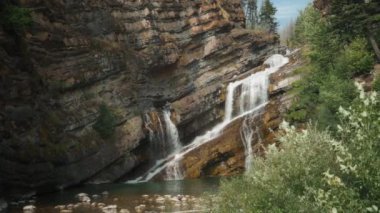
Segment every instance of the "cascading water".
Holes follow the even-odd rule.
[[[172,122],[171,117],[171,113],[169,109],[165,109],[163,112],[163,114],[166,130],[166,141],[172,146],[172,150],[177,151],[179,151],[181,148],[182,147],[180,141],[178,131],[175,124]]]
[[[253,129],[251,126],[250,120],[250,116],[249,116],[245,118],[242,125],[240,133],[245,150],[245,157],[246,155],[245,163],[245,167],[246,171],[250,171],[252,166],[253,158],[252,140],[254,133]]]
[[[188,145],[181,148],[181,150],[170,155],[166,158],[159,161],[144,175],[130,182],[130,183],[145,182],[150,180],[160,173],[168,168],[172,168],[172,165],[178,164],[186,154],[194,150],[220,135],[223,129],[232,122],[236,120],[256,112],[264,107],[267,104],[268,96],[269,76],[283,66],[289,62],[289,59],[279,54],[274,54],[263,63],[270,66],[263,71],[258,72],[244,79],[230,83],[227,88],[227,94],[225,106],[225,119],[203,135],[197,137]],[[242,135],[246,150],[246,167],[249,168],[253,158],[252,155],[252,142],[253,130],[249,128],[249,124],[247,123]],[[239,110],[236,110],[236,104]],[[237,94],[239,90],[241,94]]]
[[[171,114],[170,110],[164,110],[163,114],[164,116],[164,120],[166,124],[166,137],[167,141],[169,141],[173,148],[173,154],[175,154],[179,153],[182,147],[179,136],[178,131],[175,125],[172,121],[171,118]],[[169,180],[178,180],[183,179],[182,171],[180,165],[180,161],[178,160],[174,160],[168,166],[165,171],[166,173],[166,179]]]
[[[248,172],[252,170],[253,162],[254,158],[253,154],[254,154],[253,146],[252,141],[253,143],[253,137],[256,136],[258,144],[261,144],[262,141],[260,129],[257,125],[253,127],[254,121],[255,121],[257,116],[255,115],[250,115],[246,117],[245,118],[242,124],[240,131],[241,138],[245,149],[245,157],[246,155],[245,162],[245,166],[246,172]]]

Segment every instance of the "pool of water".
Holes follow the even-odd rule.
[[[38,212],[60,212],[60,209],[70,210],[73,212],[100,212],[104,211],[104,207],[109,207],[111,212],[116,212],[112,210],[116,207],[118,212],[123,209],[132,212],[172,212],[194,210],[201,212],[209,207],[203,203],[207,202],[201,199],[205,193],[210,194],[215,194],[218,190],[221,178],[203,178],[205,179],[173,181],[153,182],[134,184],[113,184],[87,185],[70,189],[55,193],[37,197],[36,196],[34,205]],[[27,205],[29,201],[24,204],[12,206],[10,212],[20,212]],[[80,202],[79,194],[85,195],[85,202]]]

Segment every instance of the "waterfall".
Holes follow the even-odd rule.
[[[166,176],[166,180],[179,180],[183,179],[183,172],[180,165],[181,156],[177,154],[179,152],[175,153],[174,159],[168,164],[165,170]]]
[[[165,109],[163,113],[166,126],[166,138],[170,143],[172,145],[173,153],[176,156],[180,151],[182,147],[176,125],[172,122],[171,117],[171,113],[169,109]],[[167,167],[165,171],[166,173],[166,180],[178,180],[183,179],[182,171],[180,165],[180,160],[175,158],[174,159]]]
[[[242,140],[245,150],[245,157],[246,155],[245,163],[245,167],[246,171],[250,171],[252,166],[253,158],[252,139],[254,133],[253,129],[249,120],[250,118],[250,116],[249,116],[244,119],[241,129],[241,136]]]
[[[242,124],[240,131],[241,138],[244,146],[245,152],[245,168],[246,172],[248,172],[252,170],[253,161],[254,157],[253,155],[254,153],[253,146],[252,141],[253,143],[253,138],[256,134],[258,144],[261,144],[262,141],[261,134],[259,126],[253,126],[256,116],[254,115],[250,115],[246,117],[245,118]]]
[[[288,63],[289,59],[281,55],[275,54],[266,60],[264,64],[269,65],[269,68],[251,75],[244,79],[230,83],[227,88],[227,93],[225,105],[225,116],[223,121],[215,126],[204,134],[195,138],[189,145],[183,147],[178,151],[159,161],[144,175],[132,181],[128,181],[131,183],[145,182],[150,180],[163,171],[173,170],[173,165],[178,165],[185,155],[203,145],[211,140],[220,136],[224,128],[231,123],[241,118],[259,111],[267,104],[268,98],[269,75],[279,70],[284,65]],[[243,123],[242,138],[245,148],[246,158],[246,168],[249,169],[252,159],[252,137],[254,133],[250,126],[250,122],[246,121]],[[236,104],[239,110],[236,110]]]
[[[170,145],[173,151],[178,151],[181,149],[181,145],[178,132],[176,125],[172,122],[171,118],[171,114],[170,109],[166,109],[163,111],[163,115],[166,129],[166,140]]]
[[[153,147],[156,152],[157,153],[164,154],[165,156],[170,153],[166,153],[170,148],[170,144],[168,144],[166,139],[166,135],[164,131],[164,127],[161,121],[160,117],[158,113],[148,113],[150,114],[145,114],[144,119],[145,123],[144,127],[148,130],[149,134],[149,140],[152,144]],[[156,156],[159,157],[163,157],[161,156]]]

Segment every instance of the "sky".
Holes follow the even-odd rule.
[[[312,0],[272,0],[272,1],[277,9],[277,13],[276,16],[279,23],[279,30],[282,30],[292,19],[294,20],[297,18],[299,11],[304,9]]]

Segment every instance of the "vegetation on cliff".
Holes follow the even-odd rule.
[[[245,212],[377,212],[380,205],[380,159],[378,155],[380,148],[379,140],[380,132],[380,106],[379,97],[375,92],[366,94],[359,84],[359,95],[348,109],[340,107],[339,112],[340,123],[334,133],[319,130],[310,126],[301,132],[285,123],[282,127],[285,133],[279,138],[280,148],[271,145],[267,150],[265,159],[258,157],[254,160],[253,171],[242,177],[223,183],[221,189],[215,212],[234,212],[238,210]]]
[[[300,15],[293,27],[292,37],[286,42],[294,47],[302,47],[303,55],[306,65],[298,70],[304,78],[294,86],[293,92],[296,98],[287,116],[291,124],[283,123],[283,133],[279,138],[279,146],[268,146],[265,158],[255,157],[252,171],[246,175],[223,183],[214,212],[379,212],[380,204],[380,157],[380,102],[378,93],[380,86],[380,78],[376,76],[372,84],[373,92],[364,89],[355,79],[371,75],[378,51],[379,33],[379,3],[375,1],[351,1],[331,0],[327,15],[309,5]],[[298,130],[293,124],[305,130]],[[311,120],[311,124],[304,126]]]
[[[17,30],[21,30],[27,27],[32,25],[31,11],[27,8],[23,8],[10,4],[6,1],[4,3],[0,2],[0,24],[4,26],[7,29]]]
[[[258,7],[257,0],[242,0],[244,6],[245,4],[246,24],[247,28],[254,29],[271,33],[276,33],[278,24],[276,20],[275,15],[277,11],[276,7],[274,7],[273,3],[269,0],[264,0],[262,3],[260,10],[258,10]]]
[[[304,58],[308,61],[307,66],[301,68],[300,72],[303,73],[304,79],[296,85],[293,92],[298,96],[288,115],[287,119],[293,123],[304,123],[311,120],[319,123],[319,127],[323,129],[328,127],[333,128],[337,125],[338,119],[336,115],[340,106],[348,107],[355,97],[354,93],[353,78],[364,74],[370,74],[374,64],[374,55],[367,41],[363,35],[354,36],[348,41],[337,33],[332,21],[328,18],[322,17],[319,11],[310,6],[300,14],[295,27],[295,34],[291,41],[294,46],[303,46]]]
[[[99,115],[96,122],[93,126],[94,130],[98,132],[99,134],[103,139],[107,139],[113,136],[115,130],[116,120],[114,115],[108,107],[104,104],[102,104],[99,108]]]

